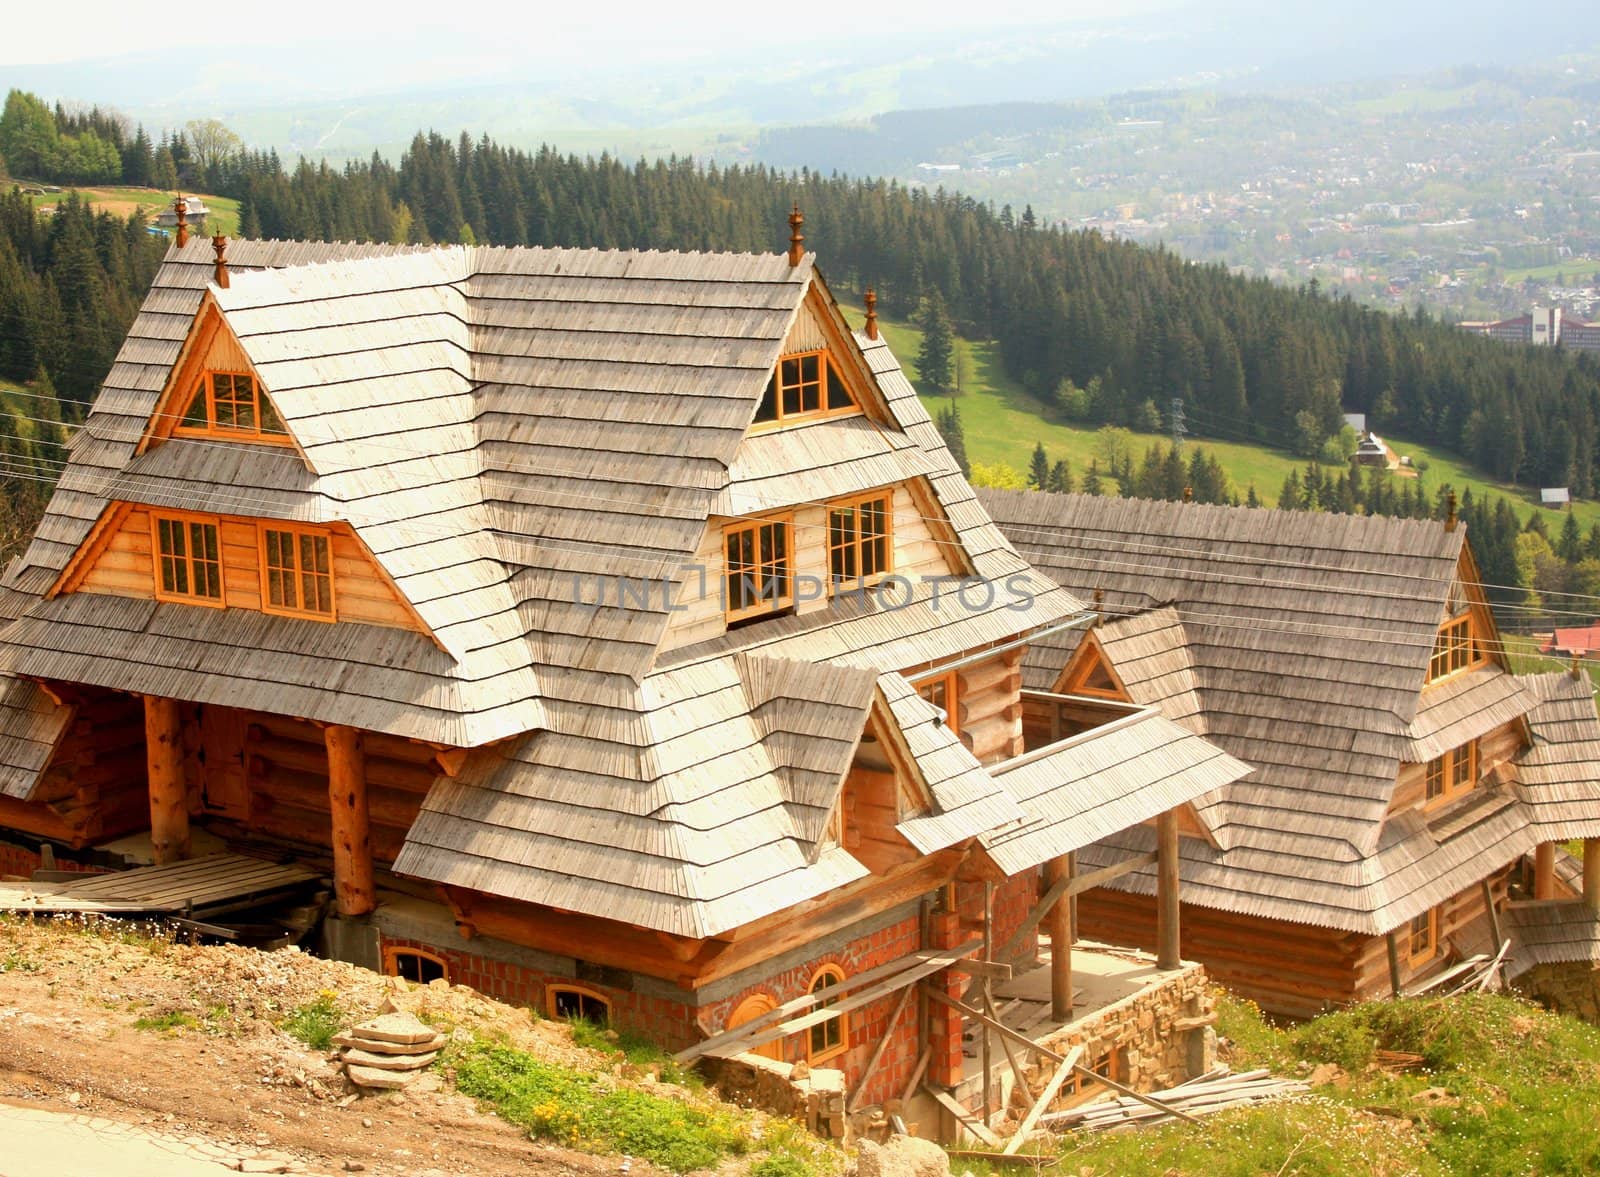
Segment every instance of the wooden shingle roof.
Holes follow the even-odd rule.
[[[82,431],[38,535],[5,581],[0,674],[63,680],[298,716],[475,749],[456,778],[436,780],[394,866],[400,873],[695,937],[730,928],[860,877],[865,868],[822,836],[869,711],[879,698],[916,752],[932,806],[903,824],[914,845],[936,849],[1020,818],[1018,803],[945,732],[896,672],[998,642],[1081,613],[1079,602],[1026,564],[987,519],[885,344],[857,338],[857,363],[887,404],[887,420],[839,419],[784,431],[805,452],[746,437],[764,386],[810,290],[832,305],[809,257],[796,266],[777,256],[451,247],[424,249],[239,241],[229,245],[230,286],[213,287],[211,245],[198,241],[169,254]],[[941,606],[923,584],[906,601],[850,600],[659,653],[670,612],[665,592],[595,608],[581,583],[620,574],[670,583],[693,559],[712,513],[782,505],[915,479],[953,563],[989,580],[995,591],[977,607]],[[96,523],[118,500],[276,520],[347,523],[429,632],[314,621],[86,593],[44,598]],[[176,438],[135,453],[196,316],[217,308],[297,443],[292,451]],[[0,751],[20,792],[55,729],[32,690],[11,676],[0,710],[12,739]]]
[[[1011,541],[1037,566],[1080,597],[1102,589],[1109,619],[1095,635],[1135,701],[1154,706],[1252,767],[1252,774],[1196,805],[1217,846],[1185,842],[1185,899],[1242,913],[1368,932],[1386,931],[1465,887],[1534,844],[1528,811],[1508,789],[1482,789],[1426,822],[1413,813],[1385,819],[1401,762],[1423,762],[1536,709],[1535,685],[1493,664],[1424,689],[1436,631],[1448,612],[1466,533],[1438,523],[984,489],[979,496]],[[1027,686],[1051,688],[1081,638],[1070,632],[1031,647],[1024,665]],[[1086,852],[1086,863],[1149,847],[1147,833],[1131,829]],[[1130,875],[1116,885],[1153,891],[1153,875]],[[1591,805],[1600,805],[1600,788],[1587,787]]]

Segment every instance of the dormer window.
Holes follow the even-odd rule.
[[[890,537],[892,497],[888,492],[880,492],[867,497],[830,504],[828,510],[828,530],[830,589],[874,584],[890,571],[892,556]]]
[[[1487,660],[1486,654],[1474,631],[1472,614],[1467,612],[1446,622],[1439,629],[1430,660],[1428,681],[1432,682],[1483,663]]]
[[[730,623],[776,612],[793,605],[793,583],[791,559],[791,518],[784,516],[758,520],[725,528],[725,617]]]
[[[827,352],[819,350],[781,358],[768,382],[755,418],[755,423],[789,422],[851,412],[859,408]]]
[[[1430,808],[1472,789],[1477,782],[1477,742],[1472,740],[1431,761],[1426,765],[1424,775],[1424,806]]]
[[[217,436],[288,443],[287,430],[257,381],[249,373],[210,371],[203,373],[193,392],[187,408],[173,433],[180,436]]]

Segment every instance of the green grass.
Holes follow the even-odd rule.
[[[545,1063],[515,1048],[478,1042],[462,1049],[452,1057],[457,1089],[490,1105],[503,1118],[536,1136],[585,1151],[636,1155],[677,1174],[716,1166],[726,1157],[745,1154],[758,1145],[748,1126],[730,1111],[618,1086],[606,1074],[577,1071]]]
[[[169,1011],[159,1015],[141,1016],[134,1021],[134,1028],[139,1030],[172,1033],[182,1029],[195,1029],[200,1027],[199,1021],[191,1015],[180,1011]]]
[[[1290,1029],[1271,1026],[1248,1003],[1222,997],[1218,1031],[1231,1042],[1231,1064],[1237,1071],[1264,1065],[1281,1074],[1332,1062],[1342,1071],[1307,1099],[1223,1112],[1194,1126],[1178,1125],[1119,1134],[1066,1137],[1056,1152],[1060,1172],[1125,1177],[1252,1177],[1275,1174],[1309,1177],[1504,1177],[1511,1174],[1575,1177],[1600,1171],[1600,1134],[1594,1130],[1594,1108],[1600,1100],[1600,1029],[1510,998],[1475,994],[1446,1001],[1371,1002]],[[1416,1052],[1424,1057],[1423,1069],[1393,1074],[1374,1065],[1379,1050]]]
[[[70,191],[76,191],[97,207],[107,207],[121,216],[126,216],[131,210],[128,206],[137,205],[151,221],[156,214],[172,206],[176,193],[153,189],[116,186],[88,186],[82,187],[62,186],[62,191],[35,195],[30,198],[35,207],[53,207]],[[210,211],[206,227],[207,232],[236,236],[238,228],[238,201],[232,198],[195,193],[185,190],[184,195],[199,195]]]
[[[1582,284],[1591,276],[1600,271],[1600,258],[1584,256],[1563,259],[1557,262],[1539,266],[1507,269],[1502,272],[1502,280],[1507,283],[1517,283],[1531,279],[1550,281],[1565,276]]]
[[[314,1050],[325,1051],[331,1049],[334,1037],[343,1026],[344,1014],[337,1004],[335,995],[325,992],[313,1001],[298,1007],[281,1023],[284,1031]]]
[[[957,340],[962,390],[956,397],[921,396],[930,415],[953,403],[960,412],[969,460],[975,464],[1003,464],[1023,474],[1028,470],[1035,444],[1043,444],[1051,463],[1065,458],[1077,479],[1094,459],[1104,468],[1097,428],[1063,421],[1004,372],[997,345],[990,341]],[[1540,506],[1537,489],[1501,482],[1442,449],[1386,433],[1384,437],[1399,454],[1412,456],[1430,495],[1448,482],[1459,494],[1508,498],[1524,522],[1534,511],[1542,514],[1553,535],[1560,530],[1564,512]],[[1192,442],[1216,456],[1242,501],[1252,485],[1263,502],[1272,506],[1287,475],[1304,469],[1307,461],[1280,448],[1199,436]],[[880,318],[880,329],[915,385],[919,380],[915,361],[922,335],[914,325]],[[1600,502],[1585,501],[1572,504],[1572,511],[1585,531],[1600,521]],[[1167,444],[1167,435],[1132,433],[1132,449],[1136,463],[1150,446]],[[859,326],[864,314],[855,306],[843,306],[847,319]]]
[[[682,1085],[698,1087],[702,1085],[697,1074],[682,1067],[655,1041],[631,1029],[618,1029],[583,1018],[574,1017],[567,1020],[575,1045],[603,1053],[620,1055],[626,1062],[637,1068],[649,1070],[664,1081]]]

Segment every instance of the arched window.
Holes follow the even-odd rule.
[[[735,1007],[728,1017],[725,1028],[731,1030],[753,1021],[777,1008],[777,1004],[773,997],[764,992],[758,992],[748,996]],[[754,1048],[751,1053],[776,1060],[782,1060],[782,1038]]]
[[[609,999],[592,990],[568,985],[553,985],[547,987],[548,1011],[551,1017],[564,1020],[581,1019],[599,1025],[608,1025],[612,1017],[612,1004]]]
[[[812,1025],[809,1030],[808,1058],[813,1064],[841,1054],[848,1046],[847,1015],[841,1015]],[[822,966],[813,977],[807,991],[818,999],[814,1009],[826,1009],[835,1004],[838,998],[828,996],[828,991],[841,984],[845,978],[843,970],[835,963]]]
[[[449,980],[448,965],[443,958],[426,951],[411,948],[385,947],[383,955],[384,971],[386,975],[400,977],[412,983],[425,984],[437,979]]]

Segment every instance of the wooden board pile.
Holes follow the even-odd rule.
[[[395,1090],[408,1086],[436,1058],[445,1041],[445,1036],[408,1013],[386,1012],[335,1037],[333,1042],[342,1048],[342,1059],[349,1077],[357,1086],[368,1089]]]
[[[1105,1130],[1167,1120],[1172,1115],[1182,1114],[1193,1117],[1308,1091],[1304,1082],[1273,1077],[1266,1069],[1231,1074],[1225,1068],[1213,1071],[1171,1089],[1149,1093],[1149,1103],[1126,1096],[1040,1116],[1039,1124],[1057,1132],[1076,1129]]]

